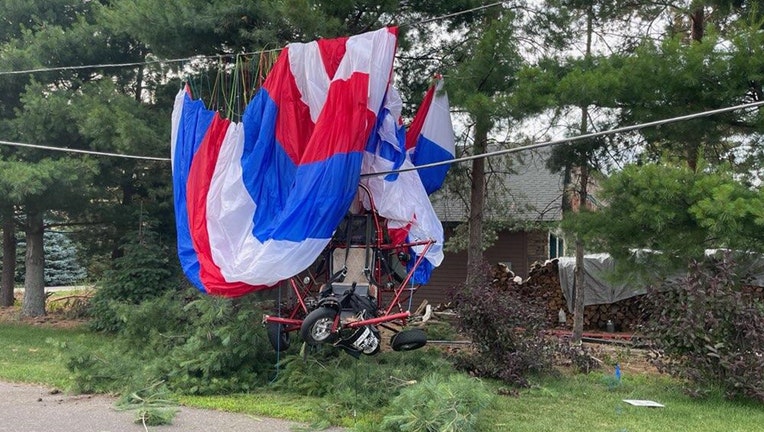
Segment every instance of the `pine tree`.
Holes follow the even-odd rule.
[[[80,265],[77,254],[77,249],[74,243],[64,234],[58,232],[47,230],[44,235],[45,241],[45,282],[46,286],[64,286],[71,285],[82,282],[87,275],[86,269]]]

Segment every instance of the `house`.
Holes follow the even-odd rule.
[[[484,256],[488,264],[504,263],[518,276],[526,278],[532,263],[563,255],[564,246],[562,238],[558,237],[556,227],[562,216],[564,178],[562,173],[551,173],[546,167],[546,162],[551,153],[551,149],[546,148],[511,154],[513,172],[500,174],[501,182],[489,181],[489,188],[498,193],[499,200],[508,203],[509,219],[488,209],[488,217],[498,220],[511,220],[519,222],[521,229],[500,231],[494,244],[485,251]],[[463,250],[458,252],[446,252],[443,262],[433,273],[430,282],[418,290],[413,299],[420,301],[426,298],[431,305],[447,301],[449,291],[465,281],[467,273],[467,251]],[[467,205],[454,194],[444,189],[431,196],[435,210],[443,224],[446,241],[453,235],[456,227],[468,218]]]

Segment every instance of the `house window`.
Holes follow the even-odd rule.
[[[549,236],[549,259],[557,258],[564,255],[564,241],[562,237],[559,237],[554,234],[550,233]]]

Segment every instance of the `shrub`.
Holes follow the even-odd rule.
[[[260,324],[263,312],[254,298],[229,299],[206,296],[193,290],[183,293],[166,292],[163,296],[134,304],[122,303],[114,307],[114,313],[121,323],[121,331],[116,333],[112,343],[94,352],[79,350],[75,347],[68,347],[68,368],[73,372],[79,391],[119,392],[161,381],[172,391],[191,394],[209,394],[231,392],[245,392],[266,384],[275,364],[273,351],[267,342],[264,327]]]
[[[172,274],[170,270],[168,255],[167,251],[155,240],[155,236],[151,232],[145,231],[140,235],[132,236],[126,239],[123,256],[114,260],[113,269],[106,272],[105,278],[91,300],[91,328],[97,331],[116,332],[123,328],[124,317],[120,317],[117,311],[121,304],[135,305],[147,299],[154,298],[161,295],[166,291],[175,289],[178,285],[170,283]]]
[[[553,362],[555,355],[554,343],[546,338],[543,333],[546,322],[544,306],[532,297],[524,298],[517,294],[493,286],[489,277],[491,269],[482,268],[472,272],[473,276],[469,282],[456,289],[453,298],[462,329],[472,341],[475,348],[474,353],[457,356],[457,366],[477,376],[496,378],[516,386],[528,386],[527,376],[532,373],[541,373],[553,370]]]
[[[686,277],[650,289],[645,304],[649,318],[646,328],[646,335],[657,357],[656,364],[661,370],[686,379],[690,393],[701,394],[722,387],[729,397],[742,396],[764,401],[764,306],[760,298],[745,293],[741,282],[734,272],[738,267],[729,254],[722,258],[704,263],[693,262]]]
[[[141,371],[136,366],[136,361],[112,345],[103,345],[96,351],[92,351],[81,345],[67,344],[59,344],[64,360],[64,365],[72,374],[73,382],[71,390],[76,393],[108,393],[124,391],[134,384],[144,381],[139,375]]]
[[[494,397],[481,381],[459,374],[453,374],[448,376],[430,375],[421,382],[406,388],[392,401],[388,409],[390,413],[383,418],[380,429],[386,431],[429,432],[433,431],[446,432],[467,432],[475,430],[479,412],[490,404]]]
[[[274,384],[274,389],[305,395],[321,397],[323,402],[314,408],[318,417],[333,423],[351,413],[369,415],[390,403],[393,398],[403,389],[433,373],[444,375],[454,373],[453,366],[436,350],[421,349],[414,352],[383,352],[372,357],[363,357],[356,359],[334,348],[320,349],[309,356],[289,355],[281,362],[278,376]]]
[[[216,297],[202,296],[187,305],[183,310],[186,314],[187,330],[182,343],[175,346],[163,365],[168,385],[174,391],[191,394],[216,394],[230,392],[248,392],[268,382],[267,376],[275,364],[273,349],[267,341],[265,330],[261,324],[263,311],[253,296],[231,299]]]

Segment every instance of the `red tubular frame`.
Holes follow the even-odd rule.
[[[433,239],[395,245],[385,244],[384,239],[382,225],[378,216],[373,198],[367,186],[362,184],[358,186],[365,191],[368,197],[372,216],[376,231],[375,248],[383,251],[408,248],[415,246],[424,246],[423,251],[418,256],[412,268],[407,274],[404,280],[392,290],[388,289],[386,291],[395,293],[393,297],[381,316],[364,320],[350,322],[346,324],[339,323],[339,312],[335,320],[333,331],[345,328],[353,329],[369,325],[375,325],[399,320],[401,325],[405,326],[411,314],[410,310],[403,310],[400,301],[404,291],[410,291],[410,297],[416,292],[416,287],[407,288],[415,270],[422,262],[426,254],[435,242]],[[311,283],[302,291],[293,278],[288,279],[298,303],[286,319],[278,316],[265,315],[262,323],[275,323],[284,325],[284,331],[290,332],[300,329],[304,320],[296,318],[300,312],[307,314],[308,309],[303,298],[310,294]],[[382,304],[381,296],[378,292],[377,298],[378,306]],[[381,271],[376,264],[371,271],[377,272]],[[396,306],[400,312],[391,313]],[[381,287],[376,287],[380,292],[386,290]]]

